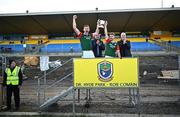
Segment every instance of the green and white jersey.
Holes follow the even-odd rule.
[[[106,40],[105,51],[105,56],[107,56],[116,57],[117,43],[113,41],[112,41],[109,39]]]
[[[81,47],[83,51],[86,50],[87,51],[88,50],[92,50],[92,46],[91,42],[92,36],[91,34],[87,35],[84,35],[81,31],[80,34],[78,36],[80,39]]]

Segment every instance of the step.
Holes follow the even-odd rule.
[[[51,98],[45,102],[40,106],[40,110],[44,110],[45,109],[49,106],[55,103],[61,99],[65,98],[67,96],[71,93],[73,92],[73,86],[70,87],[66,90],[64,90],[59,94]]]

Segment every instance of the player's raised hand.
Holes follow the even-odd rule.
[[[77,15],[73,15],[73,19],[77,19]]]
[[[97,22],[97,26],[101,25],[100,24],[100,19],[98,19]]]

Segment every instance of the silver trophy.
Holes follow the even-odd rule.
[[[99,20],[99,28],[104,28],[105,22],[104,20]]]

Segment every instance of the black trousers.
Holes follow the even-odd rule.
[[[17,86],[11,85],[7,85],[7,90],[6,94],[7,94],[6,98],[8,99],[6,99],[7,103],[6,101],[7,107],[7,108],[11,109],[11,100],[12,94],[14,94],[14,98],[15,104],[16,109],[18,109],[20,104],[20,94],[19,87]]]

